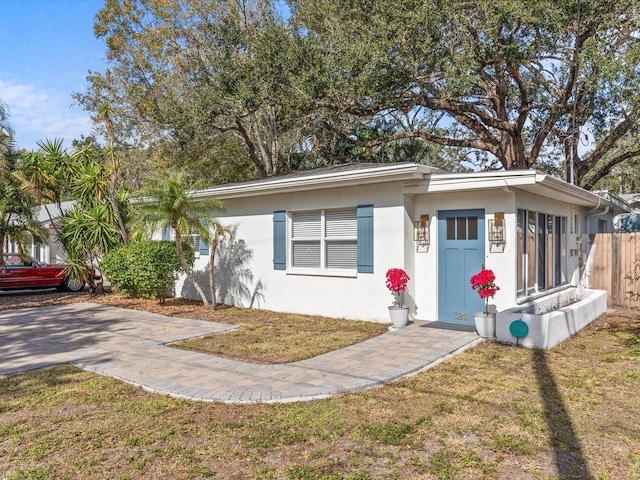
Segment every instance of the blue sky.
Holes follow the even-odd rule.
[[[105,55],[106,49],[102,40],[96,39],[93,34],[94,17],[104,4],[104,0],[0,0],[0,97],[8,106],[18,148],[37,149],[36,140],[63,138],[67,147],[71,146],[71,140],[91,134],[92,126],[89,116],[71,97],[72,93],[85,91],[86,87],[86,77],[89,70],[102,71],[106,68]]]

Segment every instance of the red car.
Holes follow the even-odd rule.
[[[66,266],[61,264],[55,265],[47,265],[29,257],[22,257],[18,254],[14,253],[8,253],[3,255],[2,262],[0,262],[0,290],[5,289],[21,289],[45,287],[54,287],[73,292],[78,292],[84,289],[84,282],[73,279],[64,275],[63,271]]]

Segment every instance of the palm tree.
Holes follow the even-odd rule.
[[[35,199],[26,191],[20,188],[20,183],[16,175],[17,164],[15,155],[10,152],[0,158],[0,263],[4,252],[4,246],[8,238],[18,241],[19,250],[24,250],[24,243],[27,238],[25,234],[29,233],[33,238],[38,239],[46,238],[47,233],[38,221],[33,218],[36,204]]]
[[[14,133],[13,128],[8,118],[9,117],[7,105],[0,99],[0,160],[6,156],[10,152],[14,150]]]
[[[111,167],[104,160],[103,152],[90,146],[74,151],[76,164],[68,180],[68,191],[76,203],[73,209],[65,213],[61,219],[61,227],[60,242],[63,246],[69,260],[69,274],[87,281],[92,292],[98,288],[93,275],[94,269],[100,258],[114,248],[128,242],[128,234],[126,226],[130,211],[128,195],[123,189],[112,190],[112,176]]]
[[[113,124],[111,117],[114,111],[108,101],[104,101],[99,107],[98,112],[98,116],[103,120],[108,142],[108,147],[106,151],[110,166],[109,173],[109,180],[107,186],[108,195],[107,199],[111,205],[114,212],[123,242],[125,244],[129,243],[128,232],[123,218],[120,213],[120,211],[117,207],[117,187],[120,168],[120,162],[115,153],[115,136]]]
[[[69,155],[63,148],[61,139],[56,139],[52,141],[47,139],[45,142],[38,141],[39,150],[22,154],[19,161],[19,169],[17,173],[23,188],[31,193],[39,204],[43,205],[57,236],[60,234],[58,226],[54,221],[48,206],[49,203],[56,203],[60,209],[64,186],[61,176],[62,166],[71,163],[65,160]]]
[[[58,240],[65,250],[68,265],[65,273],[73,278],[80,279],[88,283],[90,292],[94,293],[97,289],[94,267],[102,256],[121,244],[121,238],[114,221],[110,206],[106,203],[96,202],[85,204],[78,202],[73,208],[62,215],[60,233]]]
[[[215,256],[220,237],[225,237],[231,234],[231,228],[223,225],[216,221],[212,228],[210,244],[209,261],[209,269],[210,291],[212,302],[212,307],[215,311],[217,304],[216,287],[214,265],[215,267]]]
[[[184,172],[172,172],[165,176],[150,179],[143,190],[143,199],[134,206],[136,219],[135,221],[136,229],[151,234],[159,229],[169,228],[174,232],[176,247],[181,266],[187,277],[193,284],[205,306],[209,305],[207,298],[202,288],[193,276],[192,266],[188,265],[183,250],[183,238],[196,233],[205,242],[211,241],[212,235],[209,227],[216,229],[219,222],[212,215],[212,210],[223,208],[221,202],[215,199],[198,200],[194,198],[194,193],[189,187],[186,181]]]

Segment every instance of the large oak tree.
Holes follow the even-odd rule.
[[[307,98],[300,101],[308,109],[325,110],[370,119],[385,117],[414,118],[387,136],[360,143],[373,147],[381,143],[419,138],[447,146],[485,152],[495,165],[508,169],[525,169],[560,160],[573,167],[575,182],[588,189],[617,164],[640,155],[638,143],[625,141],[638,130],[639,55],[640,3],[636,0],[613,2],[602,0],[482,0],[370,1],[324,0],[290,0],[293,31],[298,36],[299,52],[308,62],[307,76],[317,80],[307,86]]]
[[[225,179],[250,175],[249,164],[259,176],[274,175],[278,170],[347,160],[392,161],[411,159],[428,151],[452,162],[475,157],[484,167],[511,169],[536,168],[563,173],[585,188],[591,188],[615,167],[640,156],[636,135],[638,127],[640,0],[607,1],[603,0],[446,0],[366,0],[288,0],[288,23],[269,0],[109,0],[100,12],[94,30],[108,45],[109,70],[90,74],[90,91],[77,97],[92,112],[107,98],[113,110],[112,119],[123,135],[160,149],[165,159],[191,171],[220,172]],[[244,162],[229,162],[229,157],[248,159]],[[440,150],[424,146],[439,145]]]

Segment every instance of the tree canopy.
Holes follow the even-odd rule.
[[[418,119],[382,139],[371,140],[368,145],[416,137],[443,145],[486,152],[499,168],[512,169],[535,168],[540,161],[558,158],[569,164],[573,157],[575,182],[587,188],[607,174],[614,165],[640,154],[637,143],[623,145],[622,141],[637,132],[639,109],[637,95],[640,79],[638,68],[640,18],[639,1],[616,2],[579,0],[566,2],[501,0],[394,2],[375,0],[355,4],[346,1],[291,0],[292,24],[299,33],[299,44],[319,80],[308,95],[306,107],[338,111],[365,118],[393,116],[400,119],[412,114]],[[587,135],[589,148],[578,148]]]
[[[277,173],[279,155],[289,147],[287,133],[293,126],[294,111],[287,108],[282,99],[290,57],[280,49],[279,39],[287,34],[270,0],[209,1],[205,0],[142,0],[123,2],[112,0],[99,13],[94,33],[107,42],[110,67],[105,73],[92,73],[89,78],[91,85],[90,92],[76,97],[92,112],[105,100],[109,100],[114,121],[119,121],[121,130],[131,138],[151,142],[180,168],[195,158],[212,163],[222,170],[231,168],[243,175],[256,174],[247,170],[247,165],[229,166],[225,156],[231,153],[237,159],[244,159],[261,177]]]
[[[282,5],[268,0],[209,1],[205,0],[109,0],[99,13],[94,32],[108,44],[109,70],[89,75],[90,91],[76,97],[91,111],[109,99],[113,123],[127,139],[136,138],[157,149],[178,166],[197,171],[200,164],[228,179],[253,175],[268,176],[283,170],[351,160],[382,161],[418,160],[458,169],[462,159],[476,164],[476,168],[565,170],[565,177],[589,189],[618,165],[640,156],[636,137],[639,123],[640,1],[570,0],[562,3],[549,0],[397,1],[287,0],[287,22],[282,17]]]

